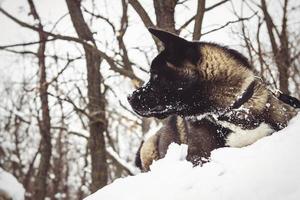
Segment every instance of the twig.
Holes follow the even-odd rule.
[[[223,25],[222,25],[219,27],[206,32],[202,34],[203,35],[201,36],[206,35],[213,32],[217,31],[226,27],[231,24],[232,24],[243,21],[248,20],[249,20],[256,15],[256,13],[252,15],[252,16],[244,18],[240,18],[236,20],[232,21],[229,21]]]

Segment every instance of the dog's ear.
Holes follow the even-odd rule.
[[[147,29],[149,30],[149,32],[158,38],[164,45],[166,49],[174,49],[172,48],[187,46],[189,42],[186,40],[176,35],[169,32],[158,29],[156,29],[151,27]]]
[[[177,65],[176,64],[180,65],[182,62],[187,60],[196,65],[200,58],[200,57],[197,45],[194,43],[188,41],[174,34],[158,29],[152,28],[148,28],[149,32],[158,38],[164,45],[167,54],[169,59],[169,61],[173,61],[172,65],[173,64]]]

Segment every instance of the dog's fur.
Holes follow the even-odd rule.
[[[180,144],[188,144],[188,153],[187,160],[191,161],[194,165],[198,165],[199,163],[203,162],[202,158],[207,158],[210,156],[210,152],[215,149],[220,147],[224,147],[226,142],[224,139],[226,135],[231,131],[214,123],[208,119],[204,118],[203,120],[196,121],[191,121],[187,122],[183,117],[173,115],[164,120],[164,125],[156,134],[152,136],[144,142],[142,144],[136,156],[136,166],[145,171],[149,171],[149,166],[151,165],[153,160],[157,160],[164,157],[167,151],[169,145],[173,142]]]
[[[149,29],[150,32],[163,42],[165,48],[152,62],[150,72],[150,81],[144,86],[135,91],[127,98],[135,112],[144,117],[150,117],[165,118],[172,115],[180,116],[184,118],[174,117],[169,117],[164,127],[155,135],[142,145],[140,155],[142,166],[147,171],[152,161],[163,157],[169,144],[173,142],[189,144],[188,159],[197,165],[200,157],[208,157],[211,150],[224,146],[242,147],[251,144],[261,138],[285,127],[290,119],[296,115],[296,110],[291,106],[278,99],[255,75],[247,59],[236,51],[216,44],[201,42],[191,42],[170,33],[156,29]],[[177,130],[178,119],[184,126],[183,135]]]

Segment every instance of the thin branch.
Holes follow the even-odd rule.
[[[129,0],[129,3],[134,9],[138,14],[143,22],[146,28],[147,27],[153,27],[155,26],[151,19],[150,18],[146,11],[143,7],[139,2],[138,0]]]
[[[294,55],[291,59],[291,63],[292,63],[297,59],[300,57],[300,51]]]
[[[22,55],[28,54],[36,56],[37,56],[39,55],[35,52],[29,51],[20,51],[9,49],[3,48],[3,49],[0,47],[1,50],[6,51],[11,53],[20,54],[24,54]]]
[[[267,10],[266,2],[263,0],[261,0],[261,8],[264,14],[265,20],[267,27],[269,37],[274,55],[276,57],[279,50],[276,41],[273,31],[274,25],[273,21],[268,11]]]
[[[244,18],[240,18],[236,20],[230,21],[229,21],[223,25],[222,25],[219,27],[206,32],[202,34],[203,35],[201,36],[206,35],[210,33],[217,31],[226,27],[231,24],[237,23],[242,21],[249,20],[256,15],[256,13],[252,15],[252,16]]]
[[[128,3],[124,0],[122,0],[122,14],[120,28],[116,37],[117,37],[117,39],[119,46],[122,51],[122,56],[121,54],[124,64],[123,68],[124,67],[127,70],[131,71],[133,73],[132,65],[130,61],[128,56],[128,52],[123,39],[128,27],[128,14],[127,16],[128,8]]]
[[[193,16],[188,20],[179,28],[178,28],[176,32],[179,34],[182,30],[186,28],[194,19],[195,21],[196,15],[195,15]],[[229,1],[230,0],[225,0],[221,1],[207,8],[206,7],[204,11],[206,12],[211,10],[219,6],[220,6],[225,3]]]
[[[6,45],[2,46],[0,46],[0,50],[1,49],[16,47],[22,47],[31,45],[40,44],[41,42],[45,42],[43,41],[37,41],[33,42],[21,43]],[[47,39],[46,42],[50,41],[54,41],[55,39],[53,38],[51,39]]]
[[[54,24],[50,32],[53,32],[56,27],[60,21],[61,22],[66,16],[68,16],[69,13],[66,13],[60,17]]]
[[[71,59],[68,59],[67,63],[65,65],[57,74],[52,80],[47,82],[48,86],[49,85],[58,79],[58,78],[67,68],[70,64],[76,60],[83,58],[80,56],[79,57]]]
[[[110,159],[111,159],[125,171],[130,175],[135,175],[137,170],[135,169],[128,163],[121,158],[120,157],[112,148],[106,148],[107,155],[108,155]]]
[[[123,75],[139,82],[144,82],[139,78],[132,72],[125,69],[123,69],[117,65],[113,59],[104,52],[103,52],[96,47],[92,44],[87,41],[77,38],[69,36],[66,36],[49,32],[43,30],[42,32],[48,36],[50,36],[56,39],[59,39],[67,41],[71,41],[84,45],[85,47],[90,49],[101,56],[108,63],[112,70]],[[40,32],[41,30],[38,28],[22,21],[13,16],[4,10],[0,7],[0,12],[1,12],[6,16],[15,22],[23,27],[29,28],[30,29],[34,31]]]
[[[84,110],[86,109],[82,109],[80,108],[69,98],[68,97],[64,98],[59,97],[50,93],[48,93],[48,95],[58,99],[59,100],[64,101],[71,104],[76,112],[79,112],[83,114],[87,117],[92,117]]]
[[[112,22],[107,18],[102,16],[98,14],[96,14],[90,11],[83,6],[81,7],[83,7],[83,11],[98,19],[99,19],[103,20],[109,24],[112,29],[114,33],[116,33],[116,29]]]
[[[59,126],[52,126],[51,129],[60,130],[66,131],[68,134],[76,135],[77,136],[83,138],[87,140],[89,139],[89,137],[82,133],[78,131],[70,130],[68,128]]]
[[[129,3],[133,8],[139,16],[144,24],[146,28],[153,27],[157,26],[152,22],[152,21],[145,9],[143,7],[138,0],[129,0]],[[156,37],[152,36],[153,39],[155,43],[157,48],[159,49],[160,47],[160,42]]]
[[[127,108],[118,98],[118,96],[114,90],[110,87],[106,85],[106,89],[109,89],[112,93],[118,100],[120,106],[124,109],[132,114],[132,115],[137,116],[134,112]]]
[[[29,14],[33,16],[34,19],[38,21],[40,27],[41,25],[42,27],[40,17],[36,10],[35,6],[33,2],[33,0],[28,0],[28,3],[30,7],[30,12]]]

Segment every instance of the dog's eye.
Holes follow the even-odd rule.
[[[156,74],[155,73],[152,77],[153,80],[157,80],[158,79],[158,75]]]

